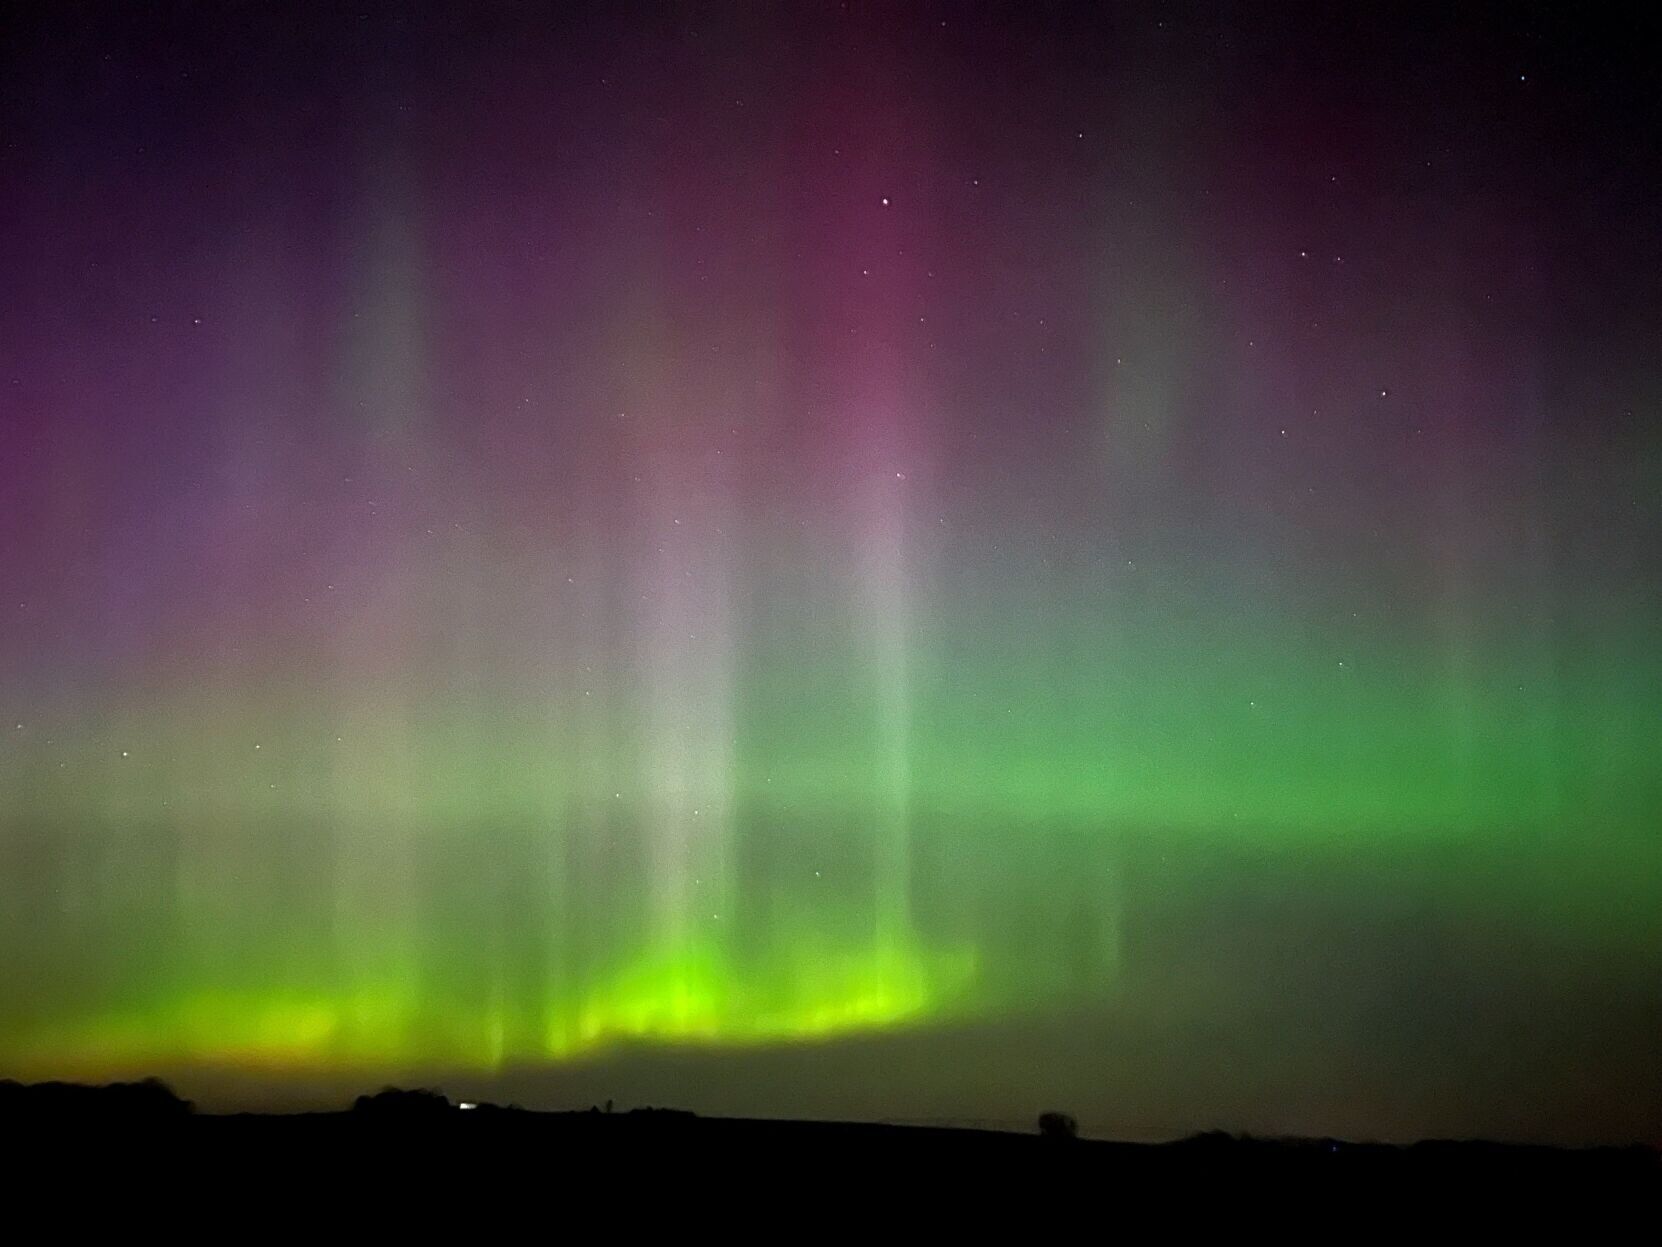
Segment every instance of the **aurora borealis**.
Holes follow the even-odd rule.
[[[1633,33],[1522,11],[1416,17],[1183,6],[828,5],[23,6],[6,45],[0,115],[0,1077],[167,1075],[212,1102],[268,1104],[399,1077],[537,1096],[637,1094],[719,1111],[1016,1120],[1061,1103],[1099,1134],[1238,1128],[1626,1141],[1662,1112],[1662,474],[1657,91]]]

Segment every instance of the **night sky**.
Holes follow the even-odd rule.
[[[1207,1128],[1394,1138],[1655,1139],[1662,1112],[1662,109],[1652,53],[1662,31],[1558,6],[836,4],[9,5],[0,52],[0,1076],[102,1078],[159,1073],[207,1105],[293,1107],[402,1081],[551,1108],[608,1099],[747,1114],[1029,1123],[1042,1108],[1075,1112],[1085,1133],[1155,1139]]]

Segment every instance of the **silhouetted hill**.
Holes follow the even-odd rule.
[[[190,1116],[194,1106],[176,1095],[166,1084],[155,1078],[139,1082],[91,1086],[60,1082],[24,1084],[9,1080],[0,1081],[0,1128],[14,1129],[21,1123],[103,1120],[132,1123]]]
[[[74,1143],[77,1166],[104,1160],[136,1180],[179,1182],[181,1175],[223,1194],[226,1181],[291,1183],[299,1167],[349,1183],[488,1183],[507,1204],[532,1200],[551,1174],[589,1173],[596,1190],[623,1191],[636,1176],[661,1172],[754,1175],[765,1169],[805,1176],[848,1169],[916,1182],[947,1181],[985,1165],[992,1174],[1041,1176],[1084,1199],[1103,1189],[1125,1196],[1188,1199],[1238,1181],[1320,1202],[1357,1197],[1386,1198],[1421,1191],[1533,1191],[1656,1186],[1662,1177],[1658,1150],[1642,1146],[1578,1150],[1465,1141],[1427,1141],[1407,1147],[1326,1139],[1264,1139],[1214,1132],[1155,1146],[1078,1139],[1066,1114],[1046,1113],[1030,1134],[927,1126],[710,1118],[678,1110],[535,1112],[509,1106],[453,1104],[438,1091],[389,1089],[359,1097],[348,1111],[281,1115],[200,1113],[158,1081],[100,1087],[0,1082],[0,1144],[19,1154],[63,1157],[63,1143]],[[741,1197],[775,1201],[780,1191],[771,1184]],[[285,1198],[316,1198],[315,1188],[285,1187]]]

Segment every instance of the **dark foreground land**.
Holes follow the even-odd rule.
[[[824,1215],[847,1215],[873,1182],[956,1201],[955,1216],[1045,1183],[1046,1200],[1147,1206],[1155,1200],[1168,1216],[1227,1215],[1229,1192],[1251,1192],[1255,1199],[1294,1199],[1303,1213],[1385,1214],[1404,1196],[1506,1201],[1513,1212],[1561,1194],[1577,1199],[1633,1192],[1654,1212],[1662,1208],[1662,1152],[1653,1146],[1571,1149],[1464,1141],[1427,1141],[1404,1147],[1326,1139],[1260,1139],[1213,1133],[1158,1145],[1074,1139],[1063,1119],[1040,1122],[1034,1133],[872,1124],[707,1118],[676,1110],[540,1112],[484,1104],[462,1107],[431,1091],[388,1091],[361,1097],[349,1111],[281,1115],[201,1113],[155,1081],[104,1087],[0,1082],[0,1153],[17,1191],[84,1191],[103,1175],[173,1189],[182,1181],[227,1203],[253,1198],[290,1206],[354,1191],[441,1217],[482,1206],[524,1211],[550,1198],[648,1217],[662,1181],[714,1180],[733,1210],[801,1210],[805,1190],[827,1198]]]

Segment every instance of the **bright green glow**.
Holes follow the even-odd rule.
[[[8,951],[0,1063],[7,1072],[96,1076],[183,1065],[289,1070],[489,1069],[592,1058],[621,1043],[757,1046],[988,1018],[1111,998],[1121,966],[1119,847],[1127,837],[1285,853],[1300,859],[1573,841],[1587,876],[1559,918],[1620,948],[1648,926],[1640,911],[1607,911],[1600,896],[1626,842],[1652,825],[1657,729],[1639,709],[1658,669],[1616,661],[1643,649],[1631,635],[1574,658],[1497,642],[1450,675],[1408,637],[1282,642],[1294,625],[1238,614],[1216,632],[1171,615],[1160,627],[1105,609],[1057,619],[1027,646],[1002,651],[976,621],[909,647],[904,698],[874,696],[870,667],[827,638],[799,642],[813,662],[765,661],[765,646],[721,687],[675,684],[656,715],[620,714],[654,693],[615,683],[541,704],[503,689],[464,699],[360,681],[350,703],[249,682],[165,697],[134,688],[79,730],[11,741],[0,934]],[[731,725],[715,745],[699,744],[700,714],[721,702]]]
[[[805,942],[793,946],[789,957],[757,974],[743,975],[716,944],[691,946],[629,964],[607,982],[551,1007],[539,1042],[509,1042],[502,1008],[438,1010],[416,983],[389,980],[336,993],[197,991],[156,999],[143,1007],[39,1029],[7,1056],[23,1070],[103,1072],[187,1060],[209,1065],[275,1069],[397,1068],[420,1064],[479,1069],[501,1068],[505,1063],[577,1059],[620,1041],[747,1044],[813,1039],[906,1025],[945,1010],[975,975],[970,953],[927,955],[905,948],[838,950]]]

